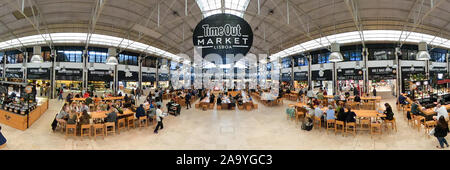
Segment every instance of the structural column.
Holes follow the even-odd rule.
[[[291,57],[291,79],[290,83],[292,88],[294,87],[294,66],[295,62],[293,57]]]
[[[51,70],[51,75],[50,73],[51,79],[51,97],[52,99],[56,98],[57,94],[56,89],[56,73],[55,69],[56,65],[56,59],[55,50],[51,50],[51,55],[53,60]]]
[[[332,63],[333,65],[333,72],[332,76],[333,84],[333,92],[337,94],[338,89],[337,86],[337,71],[336,64],[338,63],[334,62]]]
[[[400,62],[398,54],[398,52],[395,52],[395,58],[394,65],[397,65],[395,69],[396,69],[396,95],[400,94],[401,92],[400,86],[401,87],[400,81],[401,83],[400,68]]]
[[[3,59],[2,57],[3,62],[2,66],[3,70],[2,71],[2,75],[3,81],[5,81],[6,75],[6,61],[7,61],[6,57],[6,53],[7,52],[3,51]]]
[[[368,59],[368,48],[363,48],[362,50],[362,54],[364,61],[364,70],[363,68],[364,77],[363,75],[364,81],[364,92],[367,93],[368,93],[369,90],[368,85],[369,87],[368,71],[368,63],[367,65]]]
[[[138,62],[139,60],[138,65],[139,65],[138,80],[138,88],[136,88],[140,91],[142,88],[142,66],[143,60],[144,60],[142,56],[140,56],[142,55],[138,56]]]
[[[310,88],[314,88],[310,86],[312,86],[312,73],[311,69],[312,63],[312,56],[310,55],[307,56],[308,62],[308,89]]]
[[[156,80],[155,85],[156,83],[156,88],[159,88],[159,66],[160,68],[159,63],[159,59],[157,59],[156,62],[156,73],[155,78]]]
[[[88,51],[86,50],[83,51],[82,60],[83,60],[82,67],[82,90],[86,90],[88,86],[88,73],[87,75],[88,71],[87,67],[88,59]]]

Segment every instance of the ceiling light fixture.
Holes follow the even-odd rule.
[[[331,52],[332,52],[329,57],[329,61],[332,62],[339,62],[343,61],[343,57],[341,53],[340,52],[340,46],[337,42],[333,42],[331,45]]]
[[[416,56],[416,60],[420,60],[422,61],[426,60],[430,60],[430,58],[431,58],[429,53],[427,49],[427,45],[426,42],[422,42],[424,41],[420,42],[419,41],[418,47],[419,45],[419,51]]]

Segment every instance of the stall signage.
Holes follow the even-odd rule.
[[[411,69],[411,67],[402,67],[402,72],[407,73],[416,73],[425,72],[425,68],[423,67],[414,67],[414,70]]]
[[[23,77],[23,70],[22,72],[21,68],[8,68],[4,71],[6,71],[5,77],[10,78],[18,78],[22,79]]]
[[[447,71],[448,70],[444,67],[432,67],[434,68],[430,69],[430,72],[442,73],[446,73]]]
[[[89,71],[88,77],[88,81],[103,81],[108,82],[113,81],[113,77],[111,73],[107,70],[96,70],[92,71]]]
[[[308,79],[308,72],[295,72],[294,75],[294,80],[299,81],[307,81]]]
[[[131,72],[132,76],[131,77],[127,77],[125,72],[123,71],[119,71],[118,74],[119,81],[132,81],[136,82],[139,81],[139,77],[138,79],[139,75],[138,77],[139,73],[137,72]]]
[[[27,71],[27,78],[30,79],[35,79],[50,80],[50,69],[48,68],[28,68]]]
[[[282,73],[281,81],[291,81],[291,74],[289,73]]]
[[[370,80],[381,80],[392,79],[396,79],[396,71],[398,71],[394,68],[386,67],[373,67],[368,69],[368,75]]]
[[[66,69],[62,70],[58,70],[56,73],[56,80],[66,80],[77,81],[81,81],[82,77],[82,70],[80,69]]]
[[[342,69],[342,70],[337,72],[338,81],[339,80],[363,80],[362,70],[360,68],[359,70],[353,69]]]
[[[151,82],[156,81],[156,74],[154,73],[142,73],[142,81],[145,82]]]
[[[169,75],[167,74],[159,74],[159,81],[169,81]]]
[[[228,54],[241,54],[245,56],[249,51],[252,45],[253,41],[253,33],[251,27],[243,18],[230,14],[216,14],[205,18],[197,25],[194,31],[193,38],[193,43],[198,53],[202,53],[201,54],[203,58],[209,54],[217,54],[224,57]]]
[[[324,70],[324,72],[323,76],[320,76],[319,71],[312,71],[312,75],[311,80],[318,81],[331,81],[333,80],[332,75],[332,70]]]

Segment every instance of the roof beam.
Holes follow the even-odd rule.
[[[345,2],[351,15],[355,25],[356,29],[357,30],[358,30],[359,35],[361,39],[361,42],[363,46],[363,48],[366,48],[365,43],[364,35],[363,30],[363,25],[362,25],[359,13],[358,5],[357,2],[356,2],[352,0],[345,0]],[[334,3],[334,0],[333,1]]]
[[[102,11],[105,4],[107,0],[96,0],[94,8],[92,10],[92,17],[89,22],[88,31],[87,38],[86,36],[85,49],[84,54],[85,56],[88,49],[89,45],[89,43],[90,39],[92,35],[95,31],[95,27],[99,17],[100,17]]]

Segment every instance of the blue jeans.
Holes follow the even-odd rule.
[[[449,146],[445,138],[446,137],[437,137],[437,139],[442,149],[444,146],[445,143],[448,147]]]
[[[59,100],[63,100],[62,94],[60,94],[58,100],[59,102]]]

